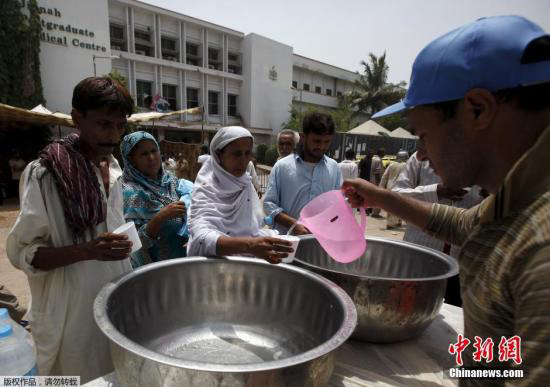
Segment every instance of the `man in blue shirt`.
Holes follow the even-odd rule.
[[[302,125],[301,141],[298,145],[296,152],[283,158],[276,163],[271,172],[267,189],[264,199],[264,212],[274,220],[274,228],[282,234],[286,234],[288,230],[297,220],[303,207],[314,198],[327,191],[340,189],[342,182],[341,172],[336,161],[326,156],[325,153],[329,150],[335,131],[335,126],[331,116],[325,113],[313,112],[305,115]],[[298,225],[294,230],[294,234],[306,234],[310,232],[302,225]]]

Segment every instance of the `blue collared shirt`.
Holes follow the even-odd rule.
[[[274,219],[279,213],[283,212],[298,220],[302,208],[313,199],[323,193],[332,190],[340,189],[342,182],[341,172],[336,161],[325,156],[314,166],[312,175],[311,169],[299,155],[294,153],[278,161],[272,169],[264,199],[264,213]],[[288,228],[280,224],[275,224],[275,229],[282,233],[286,233]]]

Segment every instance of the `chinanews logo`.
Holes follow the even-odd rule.
[[[521,343],[521,338],[517,335],[510,338],[502,336],[498,345],[498,358],[495,357],[494,342],[492,338],[488,338],[484,340],[478,336],[474,336],[472,360],[476,363],[480,363],[480,367],[476,367],[460,368],[464,365],[462,353],[472,344],[471,340],[459,334],[456,343],[451,343],[448,349],[448,353],[455,356],[455,363],[458,367],[449,369],[449,376],[452,378],[480,378],[484,379],[497,378],[523,378],[523,370],[516,367],[522,364]],[[508,369],[503,367],[507,365],[515,367]]]

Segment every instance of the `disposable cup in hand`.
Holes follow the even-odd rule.
[[[134,222],[128,222],[114,230],[113,233],[118,234],[123,234],[128,236],[128,240],[132,242],[132,248],[131,253],[133,253],[140,249],[142,245],[136,228]]]
[[[282,263],[289,263],[293,262],[298,245],[300,241],[300,238],[296,236],[292,235],[277,235],[276,238],[288,241],[292,243],[292,247],[293,251],[294,252],[288,253],[288,257],[282,259]]]

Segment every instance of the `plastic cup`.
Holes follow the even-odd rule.
[[[292,235],[277,235],[276,238],[291,242],[292,244],[293,252],[289,253],[288,252],[288,257],[282,259],[281,262],[284,263],[289,263],[293,262],[298,245],[300,241],[300,238],[296,236]]]
[[[137,232],[134,222],[128,222],[114,230],[113,233],[118,234],[123,234],[128,236],[128,240],[132,242],[132,248],[131,253],[138,251],[142,246],[141,241]]]

